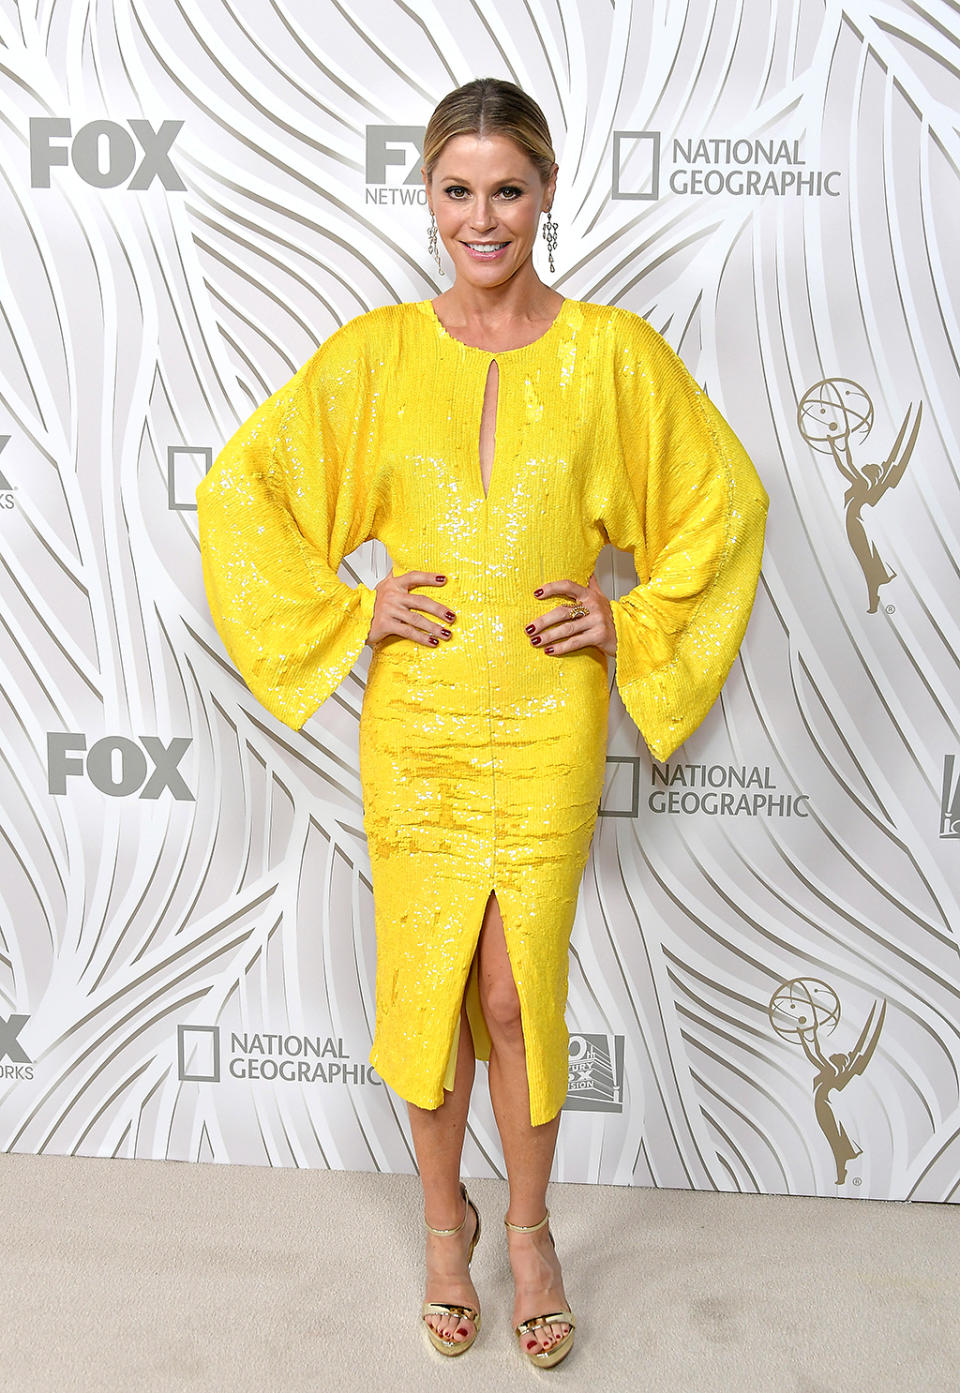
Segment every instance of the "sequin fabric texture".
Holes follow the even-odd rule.
[[[604,780],[609,661],[596,647],[554,658],[531,645],[523,627],[557,602],[533,597],[544,581],[571,579],[585,585],[606,542],[633,552],[639,585],[612,605],[617,635],[616,681],[624,703],[656,756],[665,759],[699,723],[718,694],[745,629],[759,574],[767,497],[738,439],[663,339],[642,319],[627,311],[566,299],[550,330],[528,347],[494,353],[461,344],[444,330],[429,300],[378,309],[345,324],[236,432],[198,489],[201,553],[210,608],[226,648],[253,693],[281,722],[299,728],[351,670],[370,630],[375,591],[337,578],[341,559],[370,537],[386,545],[396,575],[416,569],[448,576],[443,588],[421,588],[456,613],[452,638],[433,648],[391,635],[373,651],[360,721],[360,768],[377,932],[376,1025],[370,1061],[400,1096],[424,1108],[438,1107],[451,1078],[464,994],[477,1056],[489,1057],[489,1041],[471,968],[486,900],[496,891],[520,1003],[533,1125],[553,1118],[566,1097],[568,1039],[565,1021],[569,937]],[[494,357],[499,371],[495,453],[488,495],[480,480],[479,437],[485,382]]]

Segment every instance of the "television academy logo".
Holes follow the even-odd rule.
[[[831,1034],[841,1019],[841,1003],[833,987],[817,978],[800,978],[784,982],[775,990],[768,1007],[768,1016],[774,1032],[788,1043],[800,1045],[807,1059],[817,1072],[813,1080],[814,1110],[817,1122],[831,1149],[836,1169],[836,1185],[846,1182],[848,1164],[862,1154],[862,1147],[851,1137],[835,1114],[831,1094],[845,1088],[854,1076],[863,1074],[875,1051],[884,1024],[886,1001],[874,1003],[851,1051],[825,1055],[822,1036]]]
[[[342,1038],[314,1036],[293,1033],[231,1032],[226,1069],[231,1078],[252,1081],[273,1081],[331,1085],[362,1084],[382,1086],[382,1082],[371,1065],[365,1062],[353,1062],[344,1047]],[[222,1082],[221,1061],[221,1028],[216,1026],[177,1024],[178,1077],[181,1081],[218,1083]]]
[[[420,174],[425,127],[412,125],[367,125],[365,135],[366,146],[365,164],[366,203],[378,205],[413,205],[426,206],[426,192]]]
[[[874,507],[887,492],[898,485],[910,461],[917,441],[922,415],[922,403],[908,407],[893,445],[882,463],[856,464],[850,442],[868,438],[874,423],[873,403],[864,389],[852,380],[837,377],[818,381],[803,394],[797,406],[797,423],[801,435],[814,451],[829,455],[848,486],[843,497],[847,537],[864,577],[868,594],[868,613],[876,613],[879,607],[879,588],[895,578],[896,574],[882,559],[875,544],[869,540],[861,515],[864,507]]]
[[[960,839],[960,761],[953,755],[946,755],[944,761],[941,800],[941,812],[940,835],[941,839]]]
[[[563,1110],[580,1110],[621,1113],[623,1109],[624,1036],[611,1034],[570,1034],[568,1050],[568,1091]]]
[[[124,124],[104,118],[88,122],[73,133],[72,120],[67,117],[31,117],[29,123],[31,188],[50,189],[52,168],[71,166],[83,181],[96,188],[113,189],[129,180],[126,191],[144,191],[157,180],[167,192],[183,191],[187,188],[170,159],[171,148],[183,125],[182,120],[164,120],[155,129],[148,120],[133,117]]]
[[[0,467],[0,509],[9,509],[14,507],[14,489]],[[9,435],[0,435],[0,456],[4,452],[11,438]]]
[[[658,201],[665,191],[678,196],[787,197],[839,197],[842,175],[840,170],[808,169],[801,155],[799,140],[720,137],[674,138],[669,142],[669,159],[663,158],[664,138],[661,131],[616,130],[613,134],[612,200]]]
[[[0,1017],[0,1061],[10,1060],[0,1064],[0,1079],[34,1079],[33,1062],[23,1047],[18,1038],[30,1016],[26,1014],[12,1014],[7,1018]]]

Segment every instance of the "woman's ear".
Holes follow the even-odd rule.
[[[544,194],[543,211],[548,212],[551,210],[555,195],[559,167],[555,162],[545,186]]]

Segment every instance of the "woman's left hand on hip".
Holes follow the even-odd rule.
[[[537,599],[557,597],[562,603],[533,620],[524,627],[531,644],[550,656],[558,656],[592,646],[611,656],[616,654],[617,639],[610,602],[598,585],[595,575],[591,575],[587,587],[567,579],[548,582],[534,592]]]

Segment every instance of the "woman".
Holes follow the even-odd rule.
[[[449,94],[435,109],[426,132],[423,167],[435,254],[438,235],[454,266],[453,286],[435,299],[377,309],[343,326],[232,438],[198,492],[204,570],[212,611],[226,646],[255,695],[281,720],[298,729],[348,673],[366,641],[373,649],[360,724],[360,767],[377,928],[376,1028],[370,1062],[408,1104],[427,1221],[425,1324],[433,1345],[447,1355],[465,1352],[480,1329],[479,1303],[468,1269],[481,1221],[458,1176],[475,1058],[489,1059],[489,1084],[510,1186],[506,1221],[520,1349],[543,1367],[567,1355],[575,1333],[546,1211],[546,1191],[567,1084],[566,990],[569,935],[604,778],[609,656],[626,706],[657,756],[664,759],[697,725],[716,697],[742,637],[757,581],[767,497],[737,439],[663,340],[633,313],[566,299],[539,280],[531,256],[542,213],[552,256],[557,228],[550,216],[558,170],[541,109],[513,84],[483,78]],[[341,558],[372,536],[386,544],[394,569],[375,589],[338,580]],[[605,542],[633,551],[640,584],[611,603],[592,574]]]

